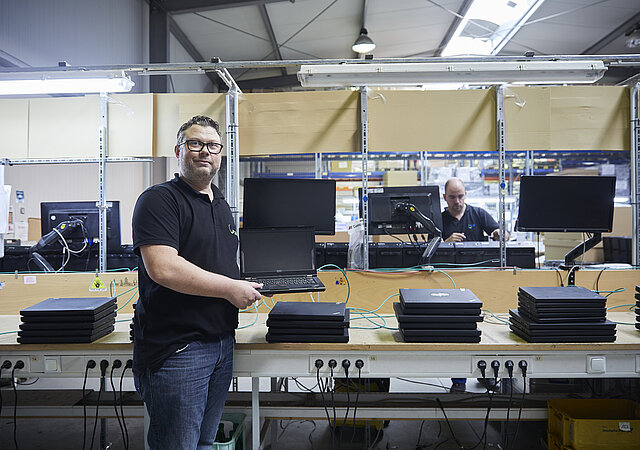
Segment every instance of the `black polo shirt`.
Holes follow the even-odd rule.
[[[214,200],[190,187],[177,174],[173,180],[151,187],[142,193],[138,199],[133,214],[133,245],[139,261],[139,291],[140,299],[136,305],[134,325],[134,368],[139,371],[147,367],[153,369],[159,368],[167,357],[190,342],[233,334],[238,322],[238,309],[223,298],[195,296],[177,292],[156,283],[149,277],[140,254],[140,247],[146,245],[165,245],[177,249],[179,255],[202,269],[234,278],[239,278],[239,270],[236,259],[238,241],[232,214],[230,208],[219,189],[213,184]]]
[[[443,233],[442,238],[446,239],[454,233],[464,233],[465,237],[464,241],[486,241],[484,234],[490,235],[495,229],[500,228],[498,224],[487,211],[479,207],[474,207],[467,204],[463,215],[458,221],[445,209],[442,214],[443,226]]]

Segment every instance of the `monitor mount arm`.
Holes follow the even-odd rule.
[[[38,251],[48,246],[54,242],[65,237],[78,227],[83,226],[83,221],[79,219],[73,219],[68,221],[62,222],[59,224],[51,231],[44,236],[34,245],[29,250],[29,254],[34,260],[40,269],[46,272],[53,272],[55,271],[51,265],[47,262],[45,258],[40,255]]]
[[[560,265],[560,268],[564,270],[569,270],[575,267],[575,259],[589,250],[596,246],[601,240],[603,234],[595,232],[592,237],[583,242],[579,244],[566,254],[564,264]],[[569,280],[567,285],[573,285],[573,280]],[[574,275],[575,270],[570,273]]]
[[[428,233],[434,236],[428,243],[421,257],[420,264],[429,264],[433,255],[442,241],[442,232],[429,217],[425,216],[415,205],[409,202],[397,202],[393,214],[396,215],[403,215],[411,218],[421,224]]]

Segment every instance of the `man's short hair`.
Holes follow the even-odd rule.
[[[467,189],[466,188],[463,181],[458,178],[454,177],[452,177],[446,181],[444,188],[446,193],[447,188],[453,183],[459,183],[462,185],[463,189]]]
[[[221,136],[220,127],[218,122],[209,117],[201,115],[198,115],[193,117],[188,121],[181,126],[177,133],[177,144],[179,145],[183,142],[184,138],[184,134],[187,129],[194,125],[199,125],[203,127],[211,127],[215,129],[219,136]]]

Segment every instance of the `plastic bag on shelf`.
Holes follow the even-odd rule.
[[[364,235],[364,227],[360,219],[347,223],[348,227],[349,241],[347,260],[347,267],[351,269],[364,269],[364,247],[363,243]]]

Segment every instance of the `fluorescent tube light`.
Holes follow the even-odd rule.
[[[496,55],[519,30],[540,6],[544,0],[474,0],[462,19],[440,56],[471,55]]]
[[[442,62],[426,63],[392,63],[386,64],[364,63],[325,65],[302,65],[297,75],[302,86],[307,87],[391,86],[421,85],[431,83],[464,83],[477,85],[500,84],[537,84],[592,83],[601,78],[606,70],[604,63],[598,60],[579,61],[463,62],[446,63]]]
[[[70,94],[110,92],[129,92],[135,83],[122,71],[70,71],[35,72],[10,72],[0,73],[0,95],[56,94]]]

